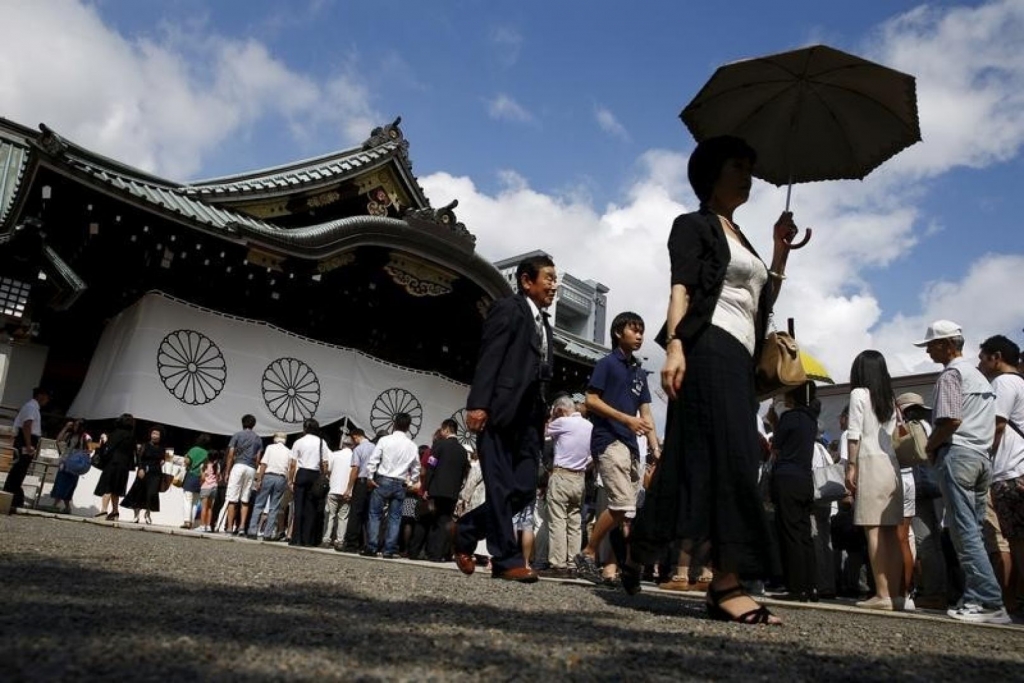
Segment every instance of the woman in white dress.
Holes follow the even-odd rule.
[[[858,355],[852,365],[850,376],[851,391],[847,437],[850,450],[845,483],[854,496],[854,524],[865,528],[868,544],[868,552],[876,589],[875,595],[865,601],[857,603],[858,607],[883,610],[903,609],[902,582],[903,560],[897,529],[903,520],[903,496],[901,475],[891,441],[891,436],[896,425],[895,397],[884,357],[878,351],[868,350]]]

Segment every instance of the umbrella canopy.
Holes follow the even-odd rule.
[[[696,140],[727,134],[743,138],[759,153],[753,175],[776,185],[839,179],[861,179],[884,161],[921,139],[914,77],[823,45],[819,45],[783,53],[736,62],[720,67],[680,115]]]
[[[822,363],[810,354],[801,348],[799,352],[800,359],[808,379],[813,381],[831,384],[835,383]]]

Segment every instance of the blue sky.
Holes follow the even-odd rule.
[[[857,351],[872,346],[886,352],[897,373],[931,370],[929,361],[907,344],[935,317],[961,321],[973,342],[999,332],[1021,341],[1024,301],[1016,295],[1024,254],[1017,243],[1024,131],[1024,0],[919,3],[757,2],[405,2],[248,2],[13,0],[5,4],[8,39],[0,54],[0,114],[31,126],[42,120],[79,143],[178,180],[234,173],[329,152],[360,142],[373,126],[402,115],[416,172],[436,206],[458,197],[459,216],[478,237],[479,250],[492,260],[540,247],[577,276],[611,285],[611,309],[634,309],[658,323],[668,294],[665,241],[673,216],[695,206],[685,179],[685,161],[694,144],[677,114],[720,63],[822,42],[917,75],[924,140],[862,182],[807,184],[794,189],[796,220],[817,228],[810,246],[794,255],[778,316],[796,315],[802,339],[842,379]],[[769,227],[784,203],[784,191],[761,184],[737,218],[767,253]]]

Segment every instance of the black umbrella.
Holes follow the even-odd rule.
[[[905,148],[921,140],[914,77],[820,44],[784,53],[740,61],[720,67],[680,115],[697,141],[720,135],[734,135],[747,141],[759,153],[753,175],[776,185],[789,185],[786,206],[788,211],[792,183],[842,179],[862,179],[876,167]]]

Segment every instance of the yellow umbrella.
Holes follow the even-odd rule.
[[[818,382],[833,384],[835,383],[822,363],[806,351],[801,348],[799,352],[802,364],[808,379]]]

